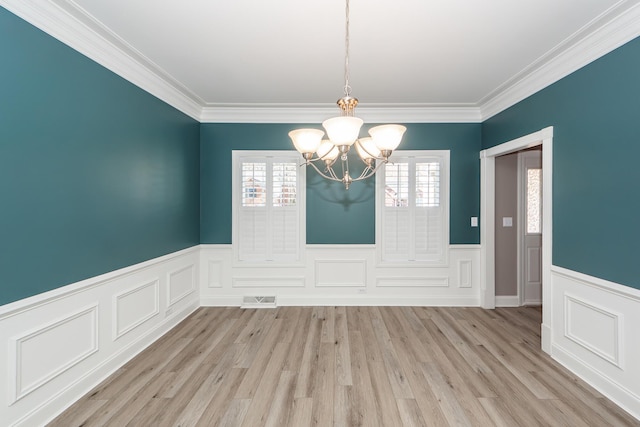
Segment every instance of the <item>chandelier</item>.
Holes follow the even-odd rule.
[[[346,13],[344,95],[337,102],[341,112],[340,116],[335,117],[325,120],[322,125],[326,131],[328,139],[323,139],[324,131],[317,129],[299,129],[289,132],[289,136],[298,152],[300,152],[305,160],[305,165],[311,166],[324,178],[334,181],[342,182],[347,190],[352,182],[363,180],[373,176],[380,167],[388,162],[390,156],[400,143],[406,127],[395,124],[388,124],[376,126],[369,129],[369,137],[359,138],[360,129],[364,121],[353,114],[358,102],[357,98],[351,96],[351,89],[349,82],[349,0],[346,0]],[[357,153],[365,166],[359,177],[350,177],[348,153],[353,145]],[[339,157],[342,173],[340,177],[334,169]],[[321,169],[316,163],[325,165]]]

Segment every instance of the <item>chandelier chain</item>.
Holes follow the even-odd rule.
[[[351,94],[351,88],[349,84],[350,73],[349,66],[349,56],[350,34],[349,30],[350,24],[349,17],[350,15],[349,0],[346,0],[346,6],[345,10],[346,16],[345,42],[345,71],[344,75],[345,81],[344,93],[348,98]]]

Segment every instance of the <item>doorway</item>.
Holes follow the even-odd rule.
[[[496,306],[505,307],[515,307],[525,305],[542,305],[542,162],[541,151],[542,145],[531,148],[495,157],[495,284]]]
[[[542,341],[542,349],[550,353],[551,347],[552,304],[551,298],[552,232],[552,216],[553,128],[549,127],[539,131],[485,150],[480,151],[481,174],[480,239],[481,243],[480,258],[480,306],[490,310],[496,307],[495,266],[495,162],[496,157],[542,145],[542,167],[544,174],[542,181],[542,195],[544,208],[542,212],[542,247],[541,251],[542,267],[542,314],[543,321],[541,329]]]

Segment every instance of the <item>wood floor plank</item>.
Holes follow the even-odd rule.
[[[268,416],[268,410],[271,406],[275,391],[282,371],[282,367],[289,345],[288,343],[277,343],[274,349],[270,354],[268,362],[264,368],[260,380],[251,396],[250,403],[243,421],[242,425],[247,427],[260,426],[264,425]],[[246,383],[242,382],[241,387]],[[246,393],[236,393],[242,395]]]
[[[306,427],[311,425],[313,402],[313,398],[294,398],[293,405],[289,422],[287,427]]]
[[[217,389],[208,405],[202,414],[196,425],[199,427],[205,427],[216,426],[220,424],[226,410],[229,406],[234,397],[235,393],[246,373],[247,369],[241,368],[231,368],[228,372],[225,378]]]
[[[463,379],[463,384],[457,383],[453,385],[459,388],[463,387],[467,388],[477,397],[493,397],[497,396],[496,388],[500,387],[489,381],[485,381],[487,373],[474,369],[478,364],[473,365],[468,363],[456,347],[452,346],[448,338],[442,332],[432,320],[431,316],[422,322],[424,330],[421,335],[426,338],[423,340],[432,344],[428,350],[432,355],[432,359],[440,368],[444,374],[455,379],[459,373]],[[479,358],[481,357],[477,347],[473,348]]]
[[[640,423],[540,350],[541,309],[528,307],[499,309],[424,307],[285,307],[273,309],[243,309],[237,308],[200,308],[62,413],[48,425],[58,427],[137,426],[285,426],[296,427],[317,426],[374,427],[459,425],[537,427],[559,426],[640,427]]]
[[[318,356],[318,369],[315,378],[315,383],[312,388],[311,393],[314,402],[312,414],[312,425],[319,426],[329,426],[333,425],[334,397],[335,371],[335,345],[332,341],[327,343],[321,343]]]
[[[354,386],[347,389],[349,406],[348,409],[348,426],[370,426],[374,427],[379,425],[378,409],[373,390],[365,347],[362,335],[360,331],[354,331],[350,334],[351,350],[352,374]]]
[[[407,399],[395,399],[392,388],[385,370],[384,364],[380,362],[368,362],[369,374],[371,380],[372,388],[378,410],[378,417],[382,426],[387,427],[402,426],[399,422],[401,420],[398,401]]]
[[[268,414],[265,424],[266,427],[279,427],[287,425],[290,411],[293,405],[294,396],[297,373],[289,371],[283,371],[280,376]]]
[[[365,347],[367,360],[374,362],[382,362],[382,354],[374,332],[370,314],[369,315],[371,307],[347,307],[348,327],[348,331],[359,331],[362,337]]]
[[[251,399],[233,399],[230,404],[225,414],[220,422],[220,427],[236,427],[241,425],[245,417],[249,407],[251,403]]]
[[[312,319],[312,307],[302,307],[299,312],[300,318],[289,318],[285,320],[285,324],[293,327],[293,334],[290,342],[295,345],[292,345],[283,365],[283,370],[295,372],[299,372],[303,358],[303,353],[306,346],[301,344],[306,342],[309,333],[309,329]]]
[[[193,375],[196,370],[200,369],[201,365],[210,363],[207,359],[209,355],[222,340],[223,338],[231,328],[235,320],[225,319],[220,326],[213,331],[209,331],[209,336],[202,340],[201,344],[197,346],[191,351],[183,351],[180,358],[181,363],[177,365],[167,366],[168,370],[176,373],[174,380],[160,393],[160,397],[167,398],[172,398],[185,384]]]
[[[311,312],[311,319],[307,335],[305,339],[304,349],[301,358],[301,363],[296,385],[295,398],[307,397],[311,397],[311,388],[315,380],[315,376],[317,372],[317,361],[319,358],[319,352],[320,340],[322,328],[318,310],[314,308]]]
[[[335,314],[336,308],[332,306],[324,307],[324,316],[322,320],[322,324],[321,343],[333,343],[335,340]]]
[[[426,426],[427,424],[423,417],[422,413],[414,399],[399,399],[397,404],[399,409],[400,419],[403,426],[408,427],[417,427]]]
[[[457,397],[452,391],[449,385],[444,378],[436,365],[429,363],[422,363],[421,365],[425,378],[436,395],[443,413],[450,425],[461,426],[470,426],[472,425],[463,408],[460,404]]]
[[[335,332],[336,358],[336,381],[341,385],[352,385],[353,383],[351,372],[351,365],[348,326],[347,315],[345,307],[337,307],[335,315]]]
[[[256,336],[256,341],[260,343],[260,347],[249,344],[249,348],[253,349],[254,354],[247,355],[248,350],[245,344],[242,353],[248,356],[244,359],[253,361],[249,366],[241,366],[249,369],[246,374],[236,393],[235,398],[238,399],[252,398],[257,389],[266,368],[270,362],[276,347],[280,344],[287,344],[285,343],[277,343],[275,338],[279,335],[282,324],[282,319],[272,320],[272,325],[269,325],[267,335],[263,337]],[[288,345],[282,345],[281,347],[288,347]],[[237,362],[233,367],[238,367]]]
[[[398,361],[398,356],[389,332],[380,313],[380,310],[376,307],[371,307],[370,313],[375,334],[382,353],[383,359],[395,397],[398,398],[413,399],[414,396],[405,374]]]
[[[212,368],[208,376],[194,393],[193,396],[178,418],[176,424],[183,427],[196,425],[228,375],[232,373],[233,363],[237,350],[241,345],[235,344],[236,350],[231,349],[227,353],[227,357],[216,365],[212,365]]]
[[[484,398],[478,398],[483,407],[490,417],[494,426],[499,427],[508,427],[517,426],[518,422],[513,417],[506,406],[503,403],[501,398]]]

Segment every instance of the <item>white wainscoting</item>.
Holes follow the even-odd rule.
[[[304,264],[284,267],[247,267],[234,263],[231,245],[200,245],[0,307],[0,339],[6,350],[0,354],[0,407],[2,426],[42,426],[200,306],[240,306],[244,296],[276,295],[278,305],[385,305],[476,306],[480,305],[479,272],[480,247],[476,245],[451,245],[448,266],[407,268],[376,265],[374,245],[307,245]],[[640,323],[640,291],[554,266],[549,283],[545,285],[552,314],[546,321],[552,356],[640,420],[640,341],[637,328]]]
[[[479,306],[479,245],[450,245],[448,266],[429,267],[383,266],[376,265],[375,245],[307,245],[305,252],[305,260],[303,264],[278,267],[248,266],[233,262],[233,253],[231,245],[201,245],[201,265],[209,267],[201,269],[200,283],[201,305],[206,306],[240,306],[244,296],[254,296],[267,295],[276,296],[278,305],[413,305],[436,306]]]
[[[199,247],[194,247],[76,283],[0,307],[0,344],[6,349],[0,353],[0,426],[38,426],[46,423],[199,307]]]
[[[640,290],[631,288],[559,267],[553,266],[551,294],[552,302],[552,337],[551,356],[557,360],[640,420],[640,338]]]

